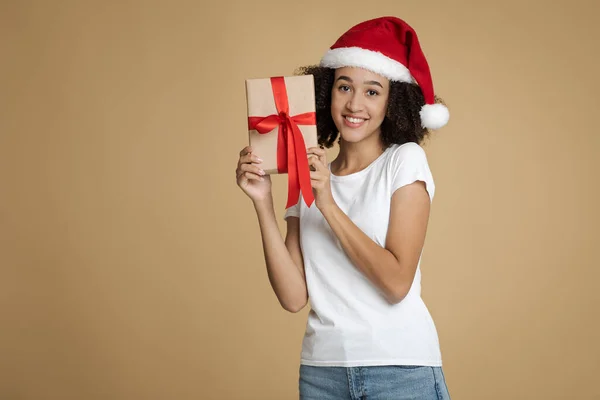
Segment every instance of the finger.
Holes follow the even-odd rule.
[[[323,149],[313,147],[309,149],[309,154],[314,154],[314,156],[318,157],[319,160],[325,165],[327,164],[326,151]]]
[[[240,151],[240,156],[243,156],[247,154],[252,152],[252,150],[253,150],[251,146],[247,146]]]
[[[324,156],[326,153],[326,151],[325,150],[318,147],[312,147],[308,149],[307,148],[307,153],[310,154],[314,154],[320,157],[320,156]]]
[[[244,172],[244,173],[242,176],[249,180],[262,181],[265,179],[263,177],[253,173],[249,172]]]
[[[319,156],[314,154],[310,154],[308,157],[309,163],[311,162],[316,163],[323,163],[322,158]]]
[[[263,161],[260,157],[255,154],[251,153],[249,153],[241,157],[239,163],[242,164],[247,164],[254,163],[259,164],[263,162]]]
[[[265,176],[259,173],[248,171],[240,171],[237,175],[238,180],[241,177],[247,176],[247,174],[250,174],[254,176],[260,176],[258,177]]]
[[[310,171],[316,171],[316,168],[314,164],[315,164],[315,159],[316,161],[317,157],[313,155],[309,155],[308,158],[308,163]]]
[[[319,155],[311,154],[308,157],[308,163],[311,170],[313,171],[317,170],[318,167],[321,162],[320,158],[317,156]]]
[[[258,166],[253,164],[242,164],[239,168],[240,173],[246,172],[250,172],[261,176],[266,174],[265,171]]]
[[[322,166],[317,166],[317,169],[314,171],[310,171],[310,176],[311,180],[323,181],[326,179],[328,170],[327,172]]]
[[[321,161],[321,159],[316,156],[312,156],[309,160],[309,166],[313,167],[315,171],[325,172],[327,168],[325,164]]]
[[[239,162],[240,164],[247,163],[260,163],[264,161],[257,155],[251,152],[248,153],[242,156],[240,156]]]

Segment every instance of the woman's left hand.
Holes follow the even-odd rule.
[[[312,167],[310,172],[311,184],[315,198],[315,203],[318,209],[322,211],[327,207],[335,204],[335,202],[332,195],[330,181],[330,172],[328,166],[325,149],[317,147],[308,148],[308,161],[309,167]]]

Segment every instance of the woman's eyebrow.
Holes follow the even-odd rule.
[[[383,90],[383,86],[377,81],[373,81],[374,80],[370,81],[365,81],[364,84],[369,85],[375,85],[381,87]]]
[[[383,86],[377,81],[372,80],[370,81],[365,81],[364,84],[369,85],[373,85],[381,87],[383,90]],[[339,80],[345,80],[351,83],[353,83],[352,79],[346,76],[339,76],[336,81]]]

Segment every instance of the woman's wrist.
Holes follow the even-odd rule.
[[[326,218],[336,212],[336,209],[340,209],[339,208],[337,204],[333,199],[332,201],[328,202],[327,203],[322,205],[320,204],[318,208],[322,215]]]
[[[258,211],[266,209],[273,208],[273,198],[270,192],[269,194],[264,197],[255,199],[253,199],[253,204],[256,210]]]

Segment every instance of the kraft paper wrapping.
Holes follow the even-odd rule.
[[[289,115],[292,116],[308,112],[315,112],[314,79],[312,75],[284,77],[289,105]],[[247,112],[249,117],[266,116],[278,113],[275,102],[270,78],[246,79]],[[264,161],[259,166],[268,174],[279,174],[277,166],[277,147],[279,132],[279,127],[263,135],[253,129],[249,131],[249,144],[253,149],[253,153]],[[316,125],[298,125],[304,139],[307,149],[318,145]]]

